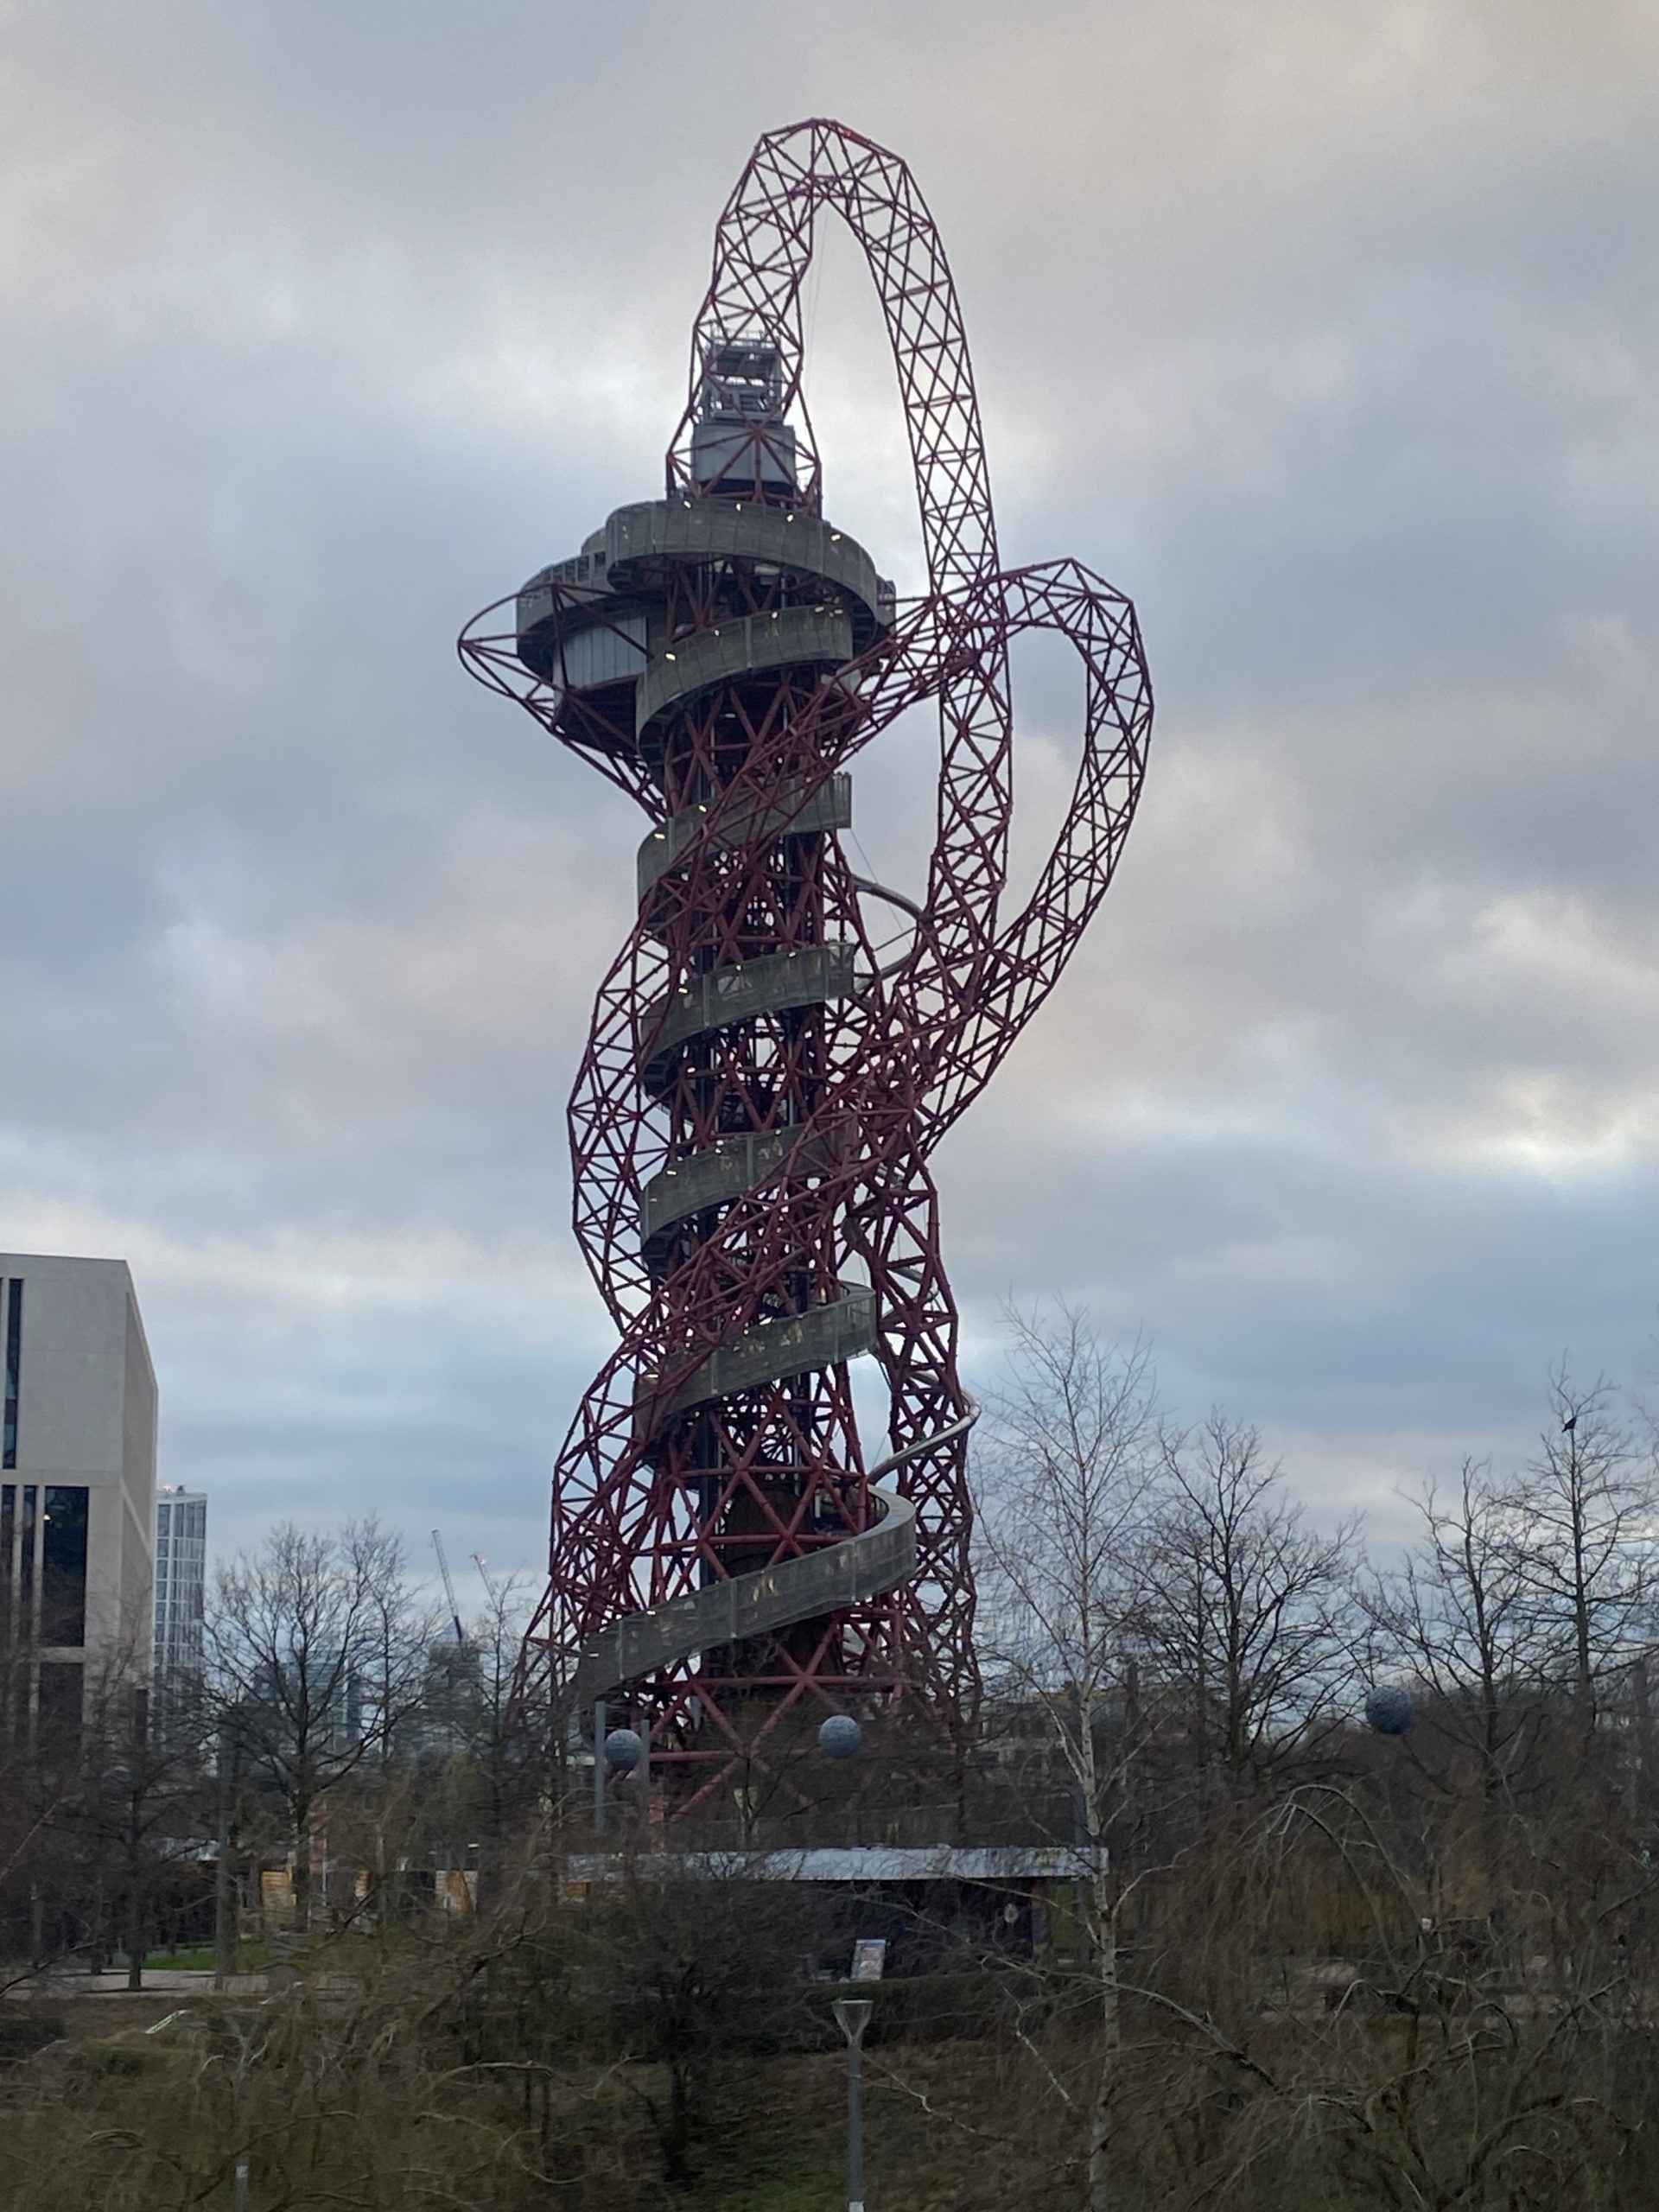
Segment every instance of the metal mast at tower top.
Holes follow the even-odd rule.
[[[814,119],[761,140],[719,221],[712,282],[693,329],[690,396],[668,454],[666,497],[627,506],[516,595],[508,628],[482,615],[461,640],[467,664],[639,800],[651,826],[638,858],[639,919],[602,985],[570,1115],[577,1236],[621,1338],[580,1410],[556,1470],[550,1589],[526,1647],[524,1688],[575,1705],[614,1694],[650,1722],[653,1765],[683,1807],[715,1801],[830,1707],[912,1713],[960,1738],[976,1700],[966,1445],[973,1409],[957,1374],[957,1315],[944,1272],[929,1154],[1052,988],[1110,880],[1139,793],[1152,708],[1131,606],[1075,562],[1002,572],[963,321],[938,233],[905,163],[839,124]],[[823,472],[801,396],[801,291],[822,213],[838,214],[863,247],[893,345],[927,553],[928,594],[900,607],[868,555],[824,518]],[[1003,916],[1013,796],[1008,640],[1033,627],[1067,635],[1084,666],[1084,744],[1071,807],[1031,899]],[[847,861],[854,756],[910,705],[937,702],[940,730],[938,825],[925,896],[915,903],[867,882]],[[848,1362],[872,1355],[887,1389],[887,1456],[872,1469],[853,1405]],[[883,966],[865,908],[893,900],[913,924],[907,950]]]

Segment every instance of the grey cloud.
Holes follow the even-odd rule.
[[[1154,1337],[1171,1395],[1264,1419],[1312,1491],[1378,1497],[1413,1467],[1530,1426],[1538,1369],[1568,1341],[1637,1378],[1649,1352],[1655,1241],[1654,547],[1653,19],[1649,10],[1259,9],[1007,10],[860,0],[830,25],[739,0],[720,19],[669,6],[216,5],[68,1],[13,15],[0,266],[7,362],[0,554],[0,986],[7,1016],[0,1200],[35,1243],[131,1253],[165,1385],[168,1474],[213,1485],[238,1534],[273,1511],[380,1504],[422,1541],[432,1517],[500,1560],[539,1555],[547,1461],[606,1332],[569,1242],[562,1116],[592,990],[628,916],[632,810],[455,666],[460,622],[657,481],[715,214],[754,134],[805,111],[838,112],[910,157],[944,226],[976,341],[1007,557],[1076,552],[1138,598],[1161,702],[1154,773],[1120,880],[1077,966],[943,1162],[948,1251],[982,1364],[999,1294],[1061,1287]],[[836,514],[911,585],[917,575],[891,371],[854,256],[832,242],[814,293],[812,395]],[[859,764],[858,832],[881,874],[915,875],[929,818],[928,734],[907,728]],[[1074,702],[1061,658],[1021,657],[1023,868],[1062,785]]]

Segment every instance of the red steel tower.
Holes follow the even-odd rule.
[[[707,1802],[804,1722],[835,1710],[913,1710],[959,1738],[976,1705],[966,1438],[975,1410],[957,1375],[957,1314],[943,1270],[930,1154],[1052,986],[1109,882],[1140,791],[1152,710],[1132,606],[1074,561],[1001,570],[976,396],[955,290],[931,219],[904,162],[837,123],[812,119],[761,139],[718,224],[712,282],[693,327],[690,400],[668,454],[665,497],[619,509],[582,546],[468,626],[465,663],[639,801],[650,825],[637,857],[638,921],[602,984],[570,1111],[577,1237],[621,1339],[583,1402],[555,1472],[550,1586],[526,1643],[523,1688],[569,1703],[626,1690],[681,1809]],[[823,516],[821,469],[801,398],[801,293],[820,208],[838,213],[863,247],[887,322],[908,429],[929,572],[924,596],[899,601],[868,552]],[[1012,804],[1009,639],[1037,628],[1069,638],[1085,676],[1082,754],[1072,803],[1031,898],[1002,916]],[[854,817],[850,759],[907,708],[936,701],[941,734],[938,827],[925,894],[914,901],[856,873],[839,838]],[[874,1466],[859,1433],[849,1363],[871,1355],[886,1386],[887,1452]]]

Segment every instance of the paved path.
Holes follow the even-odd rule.
[[[34,1975],[21,1968],[0,1969],[0,1984],[16,1974],[23,1976],[5,1992],[13,1999],[59,2002],[81,1999],[133,1995],[207,1993],[213,1990],[213,1973],[158,1967],[145,1968],[142,1990],[129,1991],[125,1968],[94,1974],[81,1971],[48,1970]],[[226,1984],[226,1993],[238,1996],[265,1994],[267,1976],[262,1972],[232,1975]]]

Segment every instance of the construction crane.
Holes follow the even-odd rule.
[[[474,1553],[472,1558],[493,1609],[499,1610],[500,1600],[496,1586],[493,1583],[487,1570],[486,1561],[483,1555]]]
[[[455,1591],[439,1530],[435,1528],[430,1535],[450,1612],[451,1622],[457,1643],[464,1647],[467,1640],[460,1616]]]

